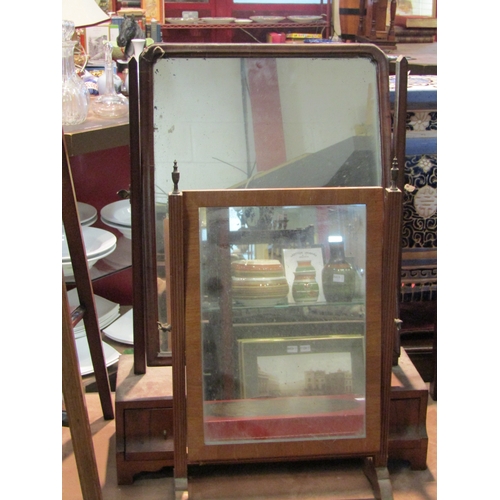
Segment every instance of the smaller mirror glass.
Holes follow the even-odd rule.
[[[359,438],[366,435],[365,401],[366,389],[365,361],[366,303],[365,269],[366,265],[366,204],[343,205],[204,207],[199,209],[200,270],[204,435],[206,445],[300,440]]]

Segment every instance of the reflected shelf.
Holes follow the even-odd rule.
[[[201,22],[195,23],[169,23],[161,26],[161,30],[184,29],[192,30],[205,29],[271,29],[288,28],[301,29],[305,28],[309,29],[315,27],[325,29],[328,25],[327,21],[308,22],[306,23],[290,22],[266,23],[256,22],[241,24],[236,22],[217,24],[212,24]]]

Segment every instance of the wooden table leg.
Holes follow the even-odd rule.
[[[62,390],[68,418],[72,441],[79,477],[82,493],[84,500],[102,500],[102,492],[99,479],[89,420],[83,391],[76,347],[71,321],[65,283],[63,275],[62,292]]]

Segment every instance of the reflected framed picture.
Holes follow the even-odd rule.
[[[105,62],[105,51],[104,44],[111,39],[110,38],[109,25],[108,24],[96,26],[86,28],[86,33],[85,37],[86,43],[86,49],[88,56],[88,65],[92,67],[99,66],[104,66]]]
[[[157,20],[158,24],[164,24],[164,2],[160,0],[142,0],[142,7],[145,11],[145,15],[147,19],[153,18]]]
[[[334,336],[249,339],[242,339],[238,341],[241,398],[272,398],[320,396],[339,396],[341,400],[346,397],[352,398],[365,398],[365,353],[363,336],[336,335]]]

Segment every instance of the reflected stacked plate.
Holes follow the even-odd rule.
[[[259,259],[255,260],[239,260],[231,263],[232,273],[232,291],[234,300],[248,306],[269,306],[287,303],[287,296],[289,287],[282,264],[277,260],[270,260]]]
[[[126,238],[131,239],[131,207],[130,200],[126,199],[124,200],[120,200],[107,205],[101,209],[101,219],[103,223],[120,231]]]
[[[115,250],[117,241],[116,236],[110,232],[102,229],[92,227],[82,226],[82,234],[84,242],[86,255],[89,269],[99,260],[110,254]],[[65,277],[69,278],[73,277],[73,269],[71,263],[71,259],[64,229],[62,230],[62,264]]]
[[[198,23],[199,19],[197,18],[189,17],[185,18],[181,17],[169,17],[165,18],[166,23],[175,24],[193,24]]]
[[[201,20],[202,22],[210,24],[227,24],[231,23],[235,21],[235,17],[202,17]]]
[[[317,22],[321,20],[322,20],[322,16],[312,15],[291,15],[293,16],[288,16],[287,19],[297,23],[310,23]]]
[[[276,23],[281,21],[285,19],[285,17],[283,16],[250,16],[250,19],[258,23]]]
[[[108,326],[119,317],[120,311],[120,305],[97,295],[94,295],[95,304],[98,317],[99,328],[102,330]],[[68,292],[68,299],[71,311],[80,304],[77,289],[73,289]],[[86,335],[85,327],[83,321],[80,321],[73,329],[75,338],[80,338]]]
[[[77,202],[77,206],[81,225],[84,226],[89,226],[96,222],[98,216],[96,208],[91,205],[85,203]]]

